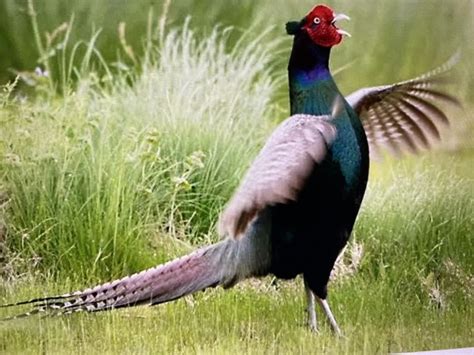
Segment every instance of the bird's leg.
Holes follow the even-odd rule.
[[[304,283],[305,287],[305,291],[307,303],[308,323],[308,325],[312,331],[317,333],[318,332],[317,325],[317,321],[315,307],[315,297],[313,293],[305,280]]]
[[[332,313],[328,303],[326,299],[324,299],[317,297],[317,299],[327,317],[332,329],[337,336],[342,336],[342,333],[339,327],[336,322],[334,315]]]

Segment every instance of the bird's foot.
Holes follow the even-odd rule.
[[[319,332],[317,324],[317,319],[315,307],[315,300],[314,296],[312,292],[306,284],[307,307],[306,309],[307,313],[307,324],[309,328],[313,333],[318,334],[319,334]]]
[[[326,315],[330,325],[333,332],[337,337],[344,338],[344,337],[336,321],[334,316],[331,311],[328,303],[326,299],[317,298],[323,310]]]
[[[312,323],[308,321],[308,324],[307,324],[310,331],[315,334],[318,335],[320,334],[320,332],[316,324],[312,324]]]
[[[315,309],[313,304],[309,303],[307,308],[306,311],[307,316],[306,323],[307,327],[314,333],[319,333],[318,327],[317,325],[317,321]]]
[[[313,305],[310,304],[307,310],[308,315],[307,324],[312,333],[319,334],[317,323],[316,313]]]
[[[346,338],[342,333],[339,327],[336,326],[336,327],[331,326],[333,332],[336,337],[337,335],[337,337],[342,339],[346,339]]]

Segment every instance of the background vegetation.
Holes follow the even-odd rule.
[[[474,48],[472,37],[474,30],[474,6],[471,0],[446,1],[440,0],[427,0],[382,2],[341,0],[326,2],[338,11],[349,14],[352,20],[342,25],[355,36],[336,49],[332,60],[334,68],[340,68],[349,63],[358,70],[350,70],[338,79],[342,89],[351,91],[362,86],[395,81],[422,73],[442,63],[459,48],[464,52],[462,67],[466,74],[472,73]],[[127,41],[138,55],[145,51],[144,40],[148,31],[147,18],[150,8],[156,17],[161,14],[164,0],[138,0],[133,2],[122,0],[82,0],[66,2],[59,0],[35,1],[34,13],[42,34],[46,32],[51,34],[64,23],[74,22],[70,35],[70,45],[89,39],[94,32],[101,30],[96,46],[108,63],[116,62],[120,44],[118,33],[119,23],[126,23]],[[291,38],[283,33],[286,21],[300,19],[315,4],[312,0],[292,1],[281,0],[255,1],[250,0],[217,2],[181,0],[170,2],[168,22],[171,27],[181,27],[188,17],[192,17],[192,26],[201,34],[210,34],[216,25],[231,26],[237,29],[228,45],[233,46],[241,31],[250,30],[255,36],[263,30],[271,30],[270,36],[258,43],[264,47],[275,38],[282,41],[278,51],[270,59],[280,64],[275,75],[282,78],[288,56]],[[15,78],[15,70],[31,70],[59,48],[55,48],[40,57],[35,41],[28,0],[5,0],[0,3],[2,18],[0,25],[0,79]],[[471,97],[474,92],[472,75],[467,75],[462,82],[462,87],[468,87]],[[152,31],[153,39],[160,36],[154,27]]]
[[[72,289],[140,270],[216,240],[215,223],[219,212],[273,126],[288,114],[285,66],[292,40],[282,32],[285,21],[300,18],[315,4],[309,1],[231,1],[224,3],[185,0],[164,5],[161,1],[5,1],[0,2],[0,76],[5,83],[0,98],[0,235],[1,299],[8,301]],[[420,1],[330,2],[337,10],[349,14],[353,20],[342,25],[354,36],[335,49],[331,67],[341,70],[336,78],[343,91],[406,79],[438,66],[460,47],[463,54],[452,89],[465,103],[465,110],[449,110],[454,126],[444,136],[444,144],[428,156],[373,164],[369,188],[351,246],[334,273],[338,275],[331,288],[331,301],[348,339],[336,341],[325,327],[318,338],[304,330],[301,281],[274,284],[269,280],[246,284],[232,291],[212,290],[201,295],[150,310],[139,309],[104,315],[76,316],[60,320],[35,318],[27,321],[0,324],[0,352],[204,352],[332,352],[336,353],[405,351],[472,345],[473,249],[474,211],[474,154],[472,148],[472,101],[473,85],[472,42],[474,7],[472,1]]]

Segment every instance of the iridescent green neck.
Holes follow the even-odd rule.
[[[335,98],[339,91],[335,83],[332,78],[315,80],[315,81],[309,84],[303,83],[299,80],[294,80],[290,75],[290,102],[291,114],[298,114],[325,115],[331,113],[331,108]]]

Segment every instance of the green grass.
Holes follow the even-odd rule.
[[[152,17],[144,28],[143,51],[128,48],[134,37],[122,36],[121,55],[112,61],[102,49],[101,35],[78,44],[74,27],[66,27],[54,40],[55,53],[41,63],[55,69],[53,78],[26,72],[19,80],[31,82],[30,91],[11,83],[0,94],[0,248],[0,303],[67,291],[131,273],[181,255],[198,246],[216,241],[215,223],[221,209],[274,124],[288,113],[282,96],[289,39],[279,40],[279,31],[261,32],[262,19],[252,31],[231,31],[209,25],[206,35],[195,29],[204,16],[179,29],[153,33],[159,22]],[[238,353],[374,353],[470,346],[473,335],[473,254],[472,235],[474,228],[474,153],[467,142],[473,125],[466,118],[473,112],[467,107],[464,112],[452,111],[454,133],[446,144],[426,157],[373,164],[369,187],[354,233],[353,243],[336,269],[339,276],[330,286],[330,300],[347,339],[335,339],[325,325],[317,337],[304,328],[304,304],[301,281],[278,283],[276,289],[269,279],[228,290],[213,290],[166,305],[90,315],[76,315],[60,318],[36,318],[0,323],[0,353]],[[346,90],[381,80],[399,80],[440,63],[457,45],[447,49],[424,48],[427,57],[409,56],[396,74],[393,69],[397,58],[386,61],[383,56],[393,54],[394,48],[376,55],[376,46],[362,60],[336,77]],[[422,40],[422,33],[405,42],[403,33],[371,33],[357,5],[341,4],[355,20],[347,29],[371,34],[373,47],[378,41],[393,41],[411,53]],[[398,16],[409,11],[403,1],[375,8],[381,17],[372,18],[376,28],[402,20],[405,29],[426,24],[420,19],[434,9],[405,17]],[[244,7],[250,16],[234,20],[243,25],[262,18],[280,23],[307,10],[289,1],[281,12],[267,4]],[[348,40],[334,52],[334,67],[342,67],[358,47]],[[46,25],[37,21],[38,46],[43,54],[53,47],[40,35]],[[107,7],[76,2],[98,16]],[[220,16],[224,8],[217,4],[206,19],[209,23]],[[457,19],[464,7],[441,7]],[[177,21],[173,14],[181,5],[172,5],[169,21]],[[86,19],[78,11],[74,26],[78,26]],[[378,63],[386,63],[373,75],[366,75]],[[11,309],[0,309],[0,318],[16,312]],[[36,4],[39,12],[46,11],[46,3]],[[205,8],[191,2],[197,14]],[[52,15],[57,2],[47,2]],[[425,8],[424,1],[409,6]],[[17,6],[7,0],[1,6]],[[464,150],[451,153],[453,146]]]
[[[145,307],[102,314],[85,315],[81,314],[67,317],[43,319],[33,318],[0,325],[0,350],[6,353],[125,353],[215,353],[320,353],[343,354],[363,353],[367,354],[430,349],[438,349],[469,346],[472,338],[472,306],[452,306],[446,310],[439,310],[409,293],[399,296],[382,282],[376,281],[370,282],[359,276],[334,288],[331,299],[336,316],[347,338],[339,340],[332,335],[328,326],[322,321],[321,335],[314,335],[304,326],[304,311],[301,279],[294,283],[281,283],[279,290],[274,290],[267,281],[261,290],[248,287],[228,291],[212,290],[186,300],[151,308]],[[24,289],[20,294],[29,297],[38,287]]]
[[[335,339],[324,322],[319,336],[312,335],[304,326],[304,301],[301,281],[279,282],[275,288],[268,279],[227,291],[216,289],[173,303],[151,308],[144,307],[101,314],[19,320],[0,325],[0,342],[5,353],[45,352],[49,353],[80,352],[103,353],[234,353],[238,351],[248,353],[385,353],[393,351],[423,350],[470,346],[474,328],[473,299],[472,231],[474,227],[473,208],[474,177],[471,169],[463,170],[474,158],[473,154],[461,158],[433,157],[374,165],[371,184],[355,232],[355,241],[363,246],[363,257],[354,276],[340,278],[330,285],[330,300],[347,339]],[[70,275],[72,281],[64,275],[57,280],[46,278],[46,283],[37,283],[44,277],[29,278],[6,284],[3,290],[5,302],[66,291],[87,285],[76,275]],[[167,252],[169,258],[183,253],[182,249]],[[13,310],[1,310],[0,316],[12,315]],[[352,254],[345,256],[349,264]]]
[[[142,268],[152,255],[150,245],[163,234],[195,243],[213,239],[214,224],[219,212],[262,139],[272,112],[270,102],[275,86],[268,73],[269,49],[257,49],[258,38],[245,40],[230,53],[224,52],[227,36],[216,29],[207,40],[197,41],[192,30],[186,27],[181,32],[170,31],[160,49],[151,48],[142,65],[142,72],[132,77],[129,73],[120,71],[110,80],[100,86],[96,73],[83,68],[77,87],[66,87],[62,97],[52,96],[47,82],[38,84],[38,97],[27,102],[7,98],[9,92],[7,87],[1,119],[5,127],[0,134],[2,159],[0,165],[3,188],[10,199],[6,216],[8,228],[7,247],[19,253],[18,259],[28,260],[37,259],[41,268],[53,273],[78,273],[84,276],[102,272],[104,277]]]

